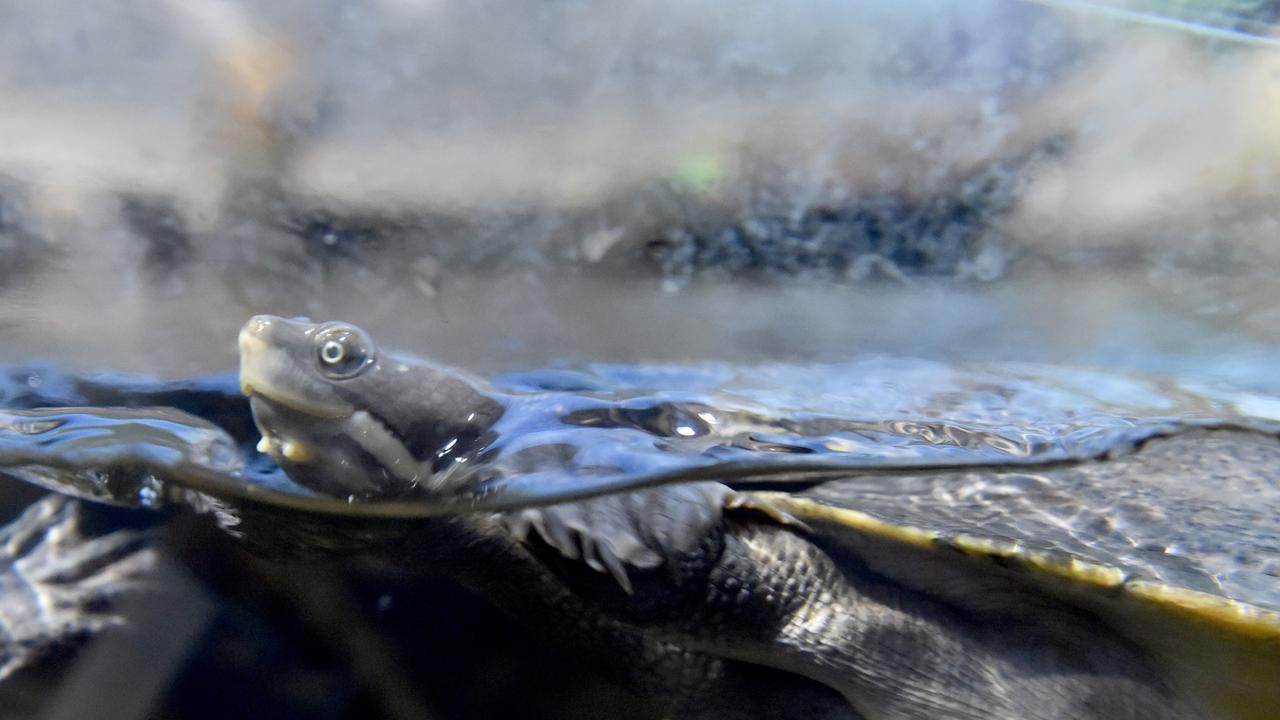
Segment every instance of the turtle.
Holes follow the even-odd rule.
[[[242,539],[276,550],[378,555],[410,570],[449,574],[547,637],[618,671],[673,718],[1270,718],[1280,714],[1280,483],[1280,430],[1274,423],[1236,414],[1220,399],[1170,387],[1154,398],[1109,376],[1065,373],[1066,383],[1011,398],[1008,388],[982,380],[961,393],[944,381],[926,392],[935,417],[894,398],[901,418],[861,421],[814,411],[860,400],[831,397],[817,385],[797,394],[783,418],[748,395],[710,397],[695,384],[661,391],[662,372],[610,385],[587,373],[559,372],[486,381],[451,367],[383,351],[354,324],[256,316],[241,330],[239,384],[261,438],[242,461],[235,440],[209,421],[174,409],[58,409],[7,413],[22,437],[0,445],[0,464],[9,474],[88,497],[153,505],[163,498],[209,510]],[[1089,406],[1065,387],[1125,400]]]

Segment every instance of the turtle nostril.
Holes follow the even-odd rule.
[[[239,349],[243,352],[256,340],[265,338],[271,330],[274,318],[268,315],[256,315],[249,319],[241,329],[238,335]]]
[[[265,349],[269,336],[272,332],[275,318],[268,315],[258,315],[253,317],[243,326],[238,335],[238,346],[242,360],[257,352]]]
[[[251,318],[246,325],[244,329],[251,334],[259,335],[268,331],[272,324],[273,318],[268,315],[258,315]]]

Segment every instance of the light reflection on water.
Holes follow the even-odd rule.
[[[1195,427],[1239,427],[1274,432],[1274,419],[1249,415],[1262,397],[1200,385],[1193,390],[1171,378],[1156,380],[1030,364],[958,366],[929,361],[878,357],[838,364],[592,365],[501,374],[478,388],[504,408],[495,423],[474,440],[442,439],[431,483],[346,498],[351,502],[410,500],[449,510],[547,503],[687,476],[742,480],[792,474],[941,468],[1044,467],[1126,453],[1146,440]],[[284,478],[263,453],[234,373],[172,383],[106,374],[79,376],[45,367],[11,369],[0,388],[0,456],[15,477],[97,500],[155,507],[162,483],[242,497],[258,492],[314,495]]]

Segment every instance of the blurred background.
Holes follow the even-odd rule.
[[[1275,3],[1207,0],[1139,3],[916,0],[909,2],[553,2],[386,0],[364,4],[217,0],[23,3],[10,0],[0,10],[0,361],[43,356],[78,365],[174,375],[234,367],[234,331],[253,312],[344,318],[365,325],[386,343],[485,371],[557,360],[838,359],[867,352],[952,359],[1038,359],[1205,373],[1265,385],[1278,331],[1275,291],[1280,53],[1271,35]]]
[[[0,364],[47,360],[75,369],[110,369],[172,378],[235,368],[235,331],[255,312],[347,319],[368,328],[381,343],[488,373],[573,361],[836,361],[871,353],[952,361],[1040,361],[1192,376],[1252,391],[1280,391],[1280,242],[1280,4],[1260,1],[882,0],[835,2],[559,0],[379,0],[358,4],[293,0],[0,0]],[[315,570],[255,569],[221,538],[176,543],[197,593],[223,610],[190,622],[226,625],[151,717],[210,717],[243,712],[236,699],[253,698],[274,717],[417,717],[430,706],[442,717],[593,717],[626,706],[577,668],[545,662],[534,639],[454,590],[419,579],[344,576],[320,594],[358,611],[299,609],[298,582],[320,582]],[[383,672],[348,673],[351,650],[324,630],[352,621],[399,635],[397,646],[365,669],[407,663],[406,684],[430,675],[438,685],[424,705]],[[56,666],[9,683],[0,716],[30,716],[63,678]],[[293,683],[278,708],[265,702],[276,680]]]

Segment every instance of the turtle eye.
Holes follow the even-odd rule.
[[[320,351],[322,361],[328,365],[336,365],[344,358],[345,354],[344,346],[337,340],[330,339],[323,344]]]
[[[352,327],[333,327],[318,333],[316,339],[317,355],[321,371],[328,376],[339,379],[352,377],[361,371],[372,362],[372,344],[362,332]]]

